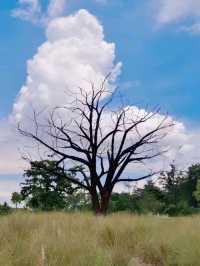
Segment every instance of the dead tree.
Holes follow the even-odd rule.
[[[154,175],[152,171],[143,176],[135,178],[124,177],[125,171],[128,165],[136,163],[143,164],[162,154],[162,152],[158,145],[168,130],[174,124],[168,118],[160,115],[158,110],[151,112],[140,111],[131,107],[123,107],[114,111],[109,108],[114,95],[109,93],[105,90],[105,80],[100,89],[96,89],[93,85],[90,90],[80,89],[73,102],[67,104],[63,107],[55,108],[51,113],[46,121],[46,124],[39,122],[36,112],[34,114],[34,129],[30,132],[19,125],[19,132],[23,135],[30,138],[48,151],[51,157],[57,158],[57,167],[61,169],[65,175],[66,165],[69,165],[69,161],[81,166],[79,178],[73,178],[66,175],[69,181],[78,186],[88,191],[91,197],[93,209],[96,214],[106,214],[108,207],[111,194],[115,185],[121,182],[133,182],[143,180]]]

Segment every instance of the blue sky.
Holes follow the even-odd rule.
[[[61,13],[48,18],[47,10],[50,0],[24,0],[41,6],[42,10],[36,15],[41,17],[35,19],[35,10],[26,20],[21,16],[15,16],[11,15],[16,8],[25,8],[16,0],[1,0],[0,5],[0,82],[1,86],[0,93],[0,122],[6,120],[11,113],[17,96],[27,77],[27,60],[31,59],[36,54],[38,49],[46,40],[45,32],[48,22],[42,23],[41,19],[54,19],[59,16],[68,16],[75,13],[80,9],[86,9],[100,21],[104,30],[106,42],[112,42],[116,44],[115,55],[115,61],[123,63],[122,72],[118,79],[118,84],[129,105],[136,105],[143,108],[147,106],[160,106],[163,112],[167,112],[177,120],[184,124],[187,129],[181,130],[181,135],[184,130],[184,138],[188,139],[187,148],[192,145],[196,145],[200,124],[200,110],[199,106],[200,90],[200,17],[200,0],[194,0],[190,5],[187,0],[139,0],[76,0],[51,0],[63,4]],[[5,189],[5,181],[13,189],[22,177],[13,170],[4,172],[0,162],[0,200],[7,198],[1,195],[1,186]],[[4,143],[13,141],[5,138],[6,133],[5,126],[0,124],[1,130],[5,131],[2,138]],[[31,13],[34,6],[29,6]],[[10,182],[14,182],[12,187]]]
[[[104,27],[106,40],[116,43],[116,52],[117,60],[123,61],[123,71],[120,79],[120,83],[129,82],[130,88],[127,89],[125,94],[129,100],[152,105],[159,105],[165,110],[176,117],[182,119],[188,123],[198,123],[200,115],[200,109],[198,106],[200,94],[200,77],[199,73],[200,65],[200,36],[178,31],[175,25],[167,25],[158,30],[155,29],[154,19],[153,14],[149,11],[145,1],[122,1],[117,0],[111,1],[107,4],[100,4],[90,1],[68,1],[68,6],[66,15],[80,8],[86,8],[100,19]],[[26,61],[34,55],[38,47],[44,40],[44,29],[38,25],[33,25],[29,22],[20,20],[10,16],[11,10],[17,6],[17,1],[11,0],[0,2],[0,31],[1,35],[0,50],[0,56],[1,60],[0,67],[1,71],[0,112],[1,117],[7,115],[11,110],[13,102],[22,84],[24,83],[26,75]],[[138,81],[138,86],[131,88],[131,82]]]
[[[0,116],[3,117],[9,114],[11,110],[13,102],[20,88],[24,82],[26,77],[26,61],[33,56],[37,49],[44,39],[44,32],[41,27],[37,27],[27,22],[22,21],[18,19],[11,17],[11,10],[17,6],[16,1],[12,0],[7,1],[1,1],[0,6],[0,56],[1,60],[0,65],[1,75],[0,80],[1,80],[0,103]]]

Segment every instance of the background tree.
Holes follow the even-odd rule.
[[[200,178],[197,182],[196,190],[195,190],[193,194],[195,198],[199,205],[200,201]]]
[[[73,193],[77,188],[73,188],[72,184],[68,180],[66,176],[70,178],[75,178],[76,173],[80,168],[76,168],[70,169],[64,173],[57,168],[57,161],[43,160],[45,161],[34,161],[30,162],[31,168],[24,172],[25,182],[20,185],[22,185],[21,194],[29,207],[36,209],[48,210],[57,209],[62,209],[66,207],[67,196]]]
[[[198,203],[196,198],[194,194],[195,189],[196,191],[198,181],[200,178],[200,164],[196,164],[194,165],[193,165],[188,168],[186,185],[185,190],[186,197],[189,205],[194,208],[198,206]]]
[[[171,169],[169,171],[163,172],[162,171],[160,178],[159,176],[159,181],[162,186],[163,190],[164,189],[166,197],[166,200],[169,202],[167,203],[174,204],[176,207],[181,197],[181,191],[182,185],[185,181],[185,176],[183,172],[177,170],[175,165],[173,164],[170,165]]]
[[[139,188],[136,192],[137,199],[138,209],[140,213],[151,213],[155,214],[162,213],[165,205],[164,200],[164,194],[159,187],[154,184],[152,180],[149,180],[144,186],[144,188],[140,189]]]
[[[65,210],[70,211],[87,211],[91,210],[91,201],[89,196],[88,193],[83,190],[79,189],[81,190],[76,191],[72,194],[69,194],[66,199],[66,203]]]
[[[23,201],[23,197],[22,197],[21,193],[15,192],[13,192],[11,198],[12,203],[15,204],[16,210],[18,208],[18,204],[19,204]]]
[[[8,204],[7,202],[2,203],[4,204],[0,204],[0,215],[2,215],[9,214],[11,210],[11,208]]]
[[[109,206],[109,211],[112,212],[126,211],[131,212],[137,212],[137,205],[135,203],[135,198],[133,194],[129,193],[121,192],[123,193],[114,193],[112,194]]]
[[[143,176],[135,178],[128,178],[123,175],[128,165],[133,163],[144,165],[144,163],[158,156],[162,153],[158,144],[162,138],[166,135],[167,130],[173,123],[166,117],[159,115],[158,110],[149,113],[137,110],[135,108],[123,107],[117,110],[110,110],[109,106],[113,98],[113,94],[109,94],[105,87],[106,79],[99,90],[92,85],[91,90],[81,89],[75,98],[73,102],[68,103],[63,107],[55,108],[50,115],[46,122],[41,123],[37,114],[34,111],[34,126],[35,130],[31,131],[24,129],[19,124],[19,130],[22,135],[30,138],[47,150],[53,158],[57,158],[57,171],[62,172],[64,177],[75,185],[84,189],[90,193],[93,209],[98,214],[106,214],[108,207],[110,198],[115,185],[121,182],[131,182],[143,180],[155,174],[151,171]],[[76,164],[80,164],[84,167],[85,171],[80,171],[81,175],[78,179],[65,174],[65,170],[69,160]],[[105,124],[106,120],[109,123]]]

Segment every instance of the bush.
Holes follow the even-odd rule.
[[[9,207],[9,205],[5,202],[2,204],[0,204],[0,215],[2,215],[9,214],[11,211],[11,207]]]
[[[177,205],[171,204],[167,206],[166,207],[164,211],[164,214],[168,214],[170,216],[179,216],[190,215],[199,213],[199,210],[195,208],[190,207],[187,202],[186,202],[182,201],[184,202],[179,202]]]

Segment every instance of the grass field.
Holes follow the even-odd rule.
[[[17,213],[7,216],[0,216],[0,265],[3,266],[67,266],[102,266],[147,265],[179,265],[196,266],[200,265],[200,217],[173,218],[146,216],[133,216],[126,214],[119,214],[106,217],[95,217],[91,214],[40,213],[36,214],[28,213]],[[137,259],[144,263],[136,264]]]

